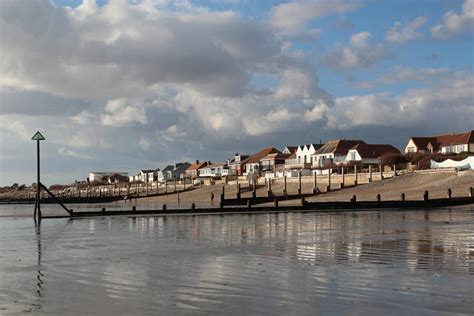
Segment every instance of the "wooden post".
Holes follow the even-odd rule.
[[[401,197],[402,202],[405,202],[406,198],[405,193],[403,193],[402,192]]]
[[[279,207],[279,203],[278,199],[275,199],[274,202],[274,207],[277,208]]]
[[[474,197],[474,194],[473,187],[470,187],[469,190],[469,195],[470,197]]]
[[[429,191],[427,190],[425,190],[423,197],[423,198],[426,203],[429,199]]]
[[[301,195],[302,190],[300,189],[302,189],[301,176],[301,171],[299,171],[298,176],[298,195]]]
[[[286,197],[287,193],[287,177],[288,176],[284,175],[284,182],[283,195],[285,195]]]
[[[165,205],[164,203],[162,208],[164,212],[165,210],[166,212],[167,208],[166,203]]]
[[[241,187],[240,183],[237,183],[237,199],[240,199],[241,197]]]
[[[149,183],[147,182],[149,181],[145,182],[146,188],[146,196],[148,196],[148,189]]]
[[[136,186],[136,196],[139,196],[139,185],[137,181]]]
[[[357,201],[356,195],[353,195],[351,199],[352,204],[353,203],[356,203]]]
[[[328,169],[328,183],[326,192],[330,192],[331,190],[331,169]]]
[[[369,165],[369,176],[368,181],[369,183],[372,182],[372,165]]]
[[[379,165],[380,169],[380,179],[383,180],[384,179],[383,174],[383,168],[382,164]]]
[[[448,187],[447,194],[447,198],[450,199],[452,198],[452,190],[449,188]]]
[[[132,206],[132,211],[135,212],[136,210],[136,206]]]
[[[225,185],[223,185],[222,190],[221,196],[221,200],[224,200],[225,198]]]
[[[344,167],[342,167],[341,172],[342,178],[341,189],[344,188],[345,184],[345,171]]]
[[[393,167],[394,177],[398,176],[397,175],[396,170],[396,164],[394,164]]]
[[[129,198],[130,194],[130,183],[128,183],[127,186],[127,195]]]
[[[306,202],[304,197],[301,197],[301,206],[304,208],[306,206]]]
[[[317,173],[315,169],[314,173],[313,188],[313,194],[317,194],[318,193],[317,182]]]
[[[268,179],[268,190],[267,194],[268,192],[268,196],[269,198],[272,194],[272,179]]]
[[[377,194],[377,201],[379,205],[381,202],[381,195],[379,194]]]
[[[247,202],[247,209],[250,210],[251,208],[251,202],[250,198]]]
[[[104,207],[102,207],[102,213],[104,214],[106,212],[106,208]]]
[[[256,180],[254,177],[253,182],[253,192],[252,194],[253,198],[256,198],[256,191],[257,189]]]
[[[196,207],[195,203],[192,203],[191,205],[191,209],[194,210],[196,209]]]
[[[354,165],[354,175],[355,173],[354,177],[355,177],[354,183],[357,187],[358,183],[358,174],[357,165]]]
[[[178,180],[174,179],[174,191],[176,194],[177,190],[177,181]]]

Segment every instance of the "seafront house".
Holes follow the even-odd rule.
[[[359,143],[352,147],[348,152],[345,159],[345,163],[354,162],[358,162],[364,165],[375,164],[379,164],[380,157],[387,155],[396,154],[400,154],[399,150],[393,146],[388,144],[373,144]]]
[[[285,161],[285,169],[290,170],[303,170],[301,169],[311,170],[312,166],[312,157],[316,152],[320,148],[324,145],[320,144],[306,144],[304,145],[298,146],[295,153]]]
[[[312,169],[321,169],[336,164],[340,164],[344,162],[348,153],[350,149],[359,144],[365,144],[365,142],[361,140],[353,140],[340,139],[336,140],[329,141],[316,151],[312,156]]]
[[[261,159],[265,157],[270,154],[277,153],[281,154],[281,152],[277,149],[273,147],[267,147],[252,155],[247,159],[244,162],[245,170],[244,175],[251,175],[258,174],[261,170]]]
[[[198,173],[200,169],[208,165],[208,162],[204,161],[205,162],[201,162],[198,160],[196,160],[196,162],[192,164],[186,169],[185,173],[185,177],[191,179],[195,179],[198,177]]]
[[[407,153],[439,153],[446,154],[466,152],[474,152],[474,129],[463,133],[438,135],[437,136],[419,137],[411,137],[408,141],[403,152]]]
[[[227,162],[229,170],[229,175],[235,175],[240,176],[241,174],[242,176],[245,171],[245,163],[244,165],[245,160],[249,158],[249,155],[241,155],[237,153],[236,153],[234,157],[234,158],[228,160]]]
[[[118,175],[123,176],[128,178],[128,173],[126,172],[102,172],[93,171],[89,172],[89,177],[87,178],[87,182],[102,181],[108,181],[103,179],[108,179],[112,176],[114,175]]]
[[[185,163],[177,163],[173,166],[174,165],[169,165],[159,172],[158,173],[158,182],[161,182],[173,180],[178,180],[184,178],[187,170],[191,164],[187,162],[183,162]]]
[[[144,182],[146,183],[150,183],[158,181],[158,172],[161,170],[159,169],[142,169],[144,170],[140,170],[140,172],[138,175],[138,181]]]
[[[166,181],[168,181],[172,179],[172,171],[174,168],[174,166],[172,165],[167,165],[167,166],[158,172],[158,182],[162,183]]]
[[[261,171],[268,172],[274,172],[278,169],[282,169],[282,166],[284,166],[286,160],[290,155],[291,154],[277,153],[271,153],[260,159],[260,161]]]
[[[226,176],[230,173],[228,168],[227,163],[216,163],[212,164],[208,163],[205,167],[199,169],[199,177],[202,178],[217,178],[221,177]]]

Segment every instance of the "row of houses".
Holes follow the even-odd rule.
[[[289,175],[323,173],[335,167],[355,163],[363,165],[379,165],[381,157],[388,155],[400,155],[401,151],[389,144],[369,144],[361,140],[338,139],[329,141],[323,144],[322,142],[295,146],[287,146],[281,150],[273,147],[267,147],[254,154],[236,154],[231,158],[223,162],[214,163],[198,160],[193,163],[183,162],[169,165],[162,169],[141,170],[138,174],[129,177],[129,181],[152,182],[161,182],[180,179],[215,178],[233,176],[266,175],[270,173],[274,176],[285,174]],[[427,137],[413,137],[409,139],[403,153],[449,153],[474,152],[474,131],[464,132],[466,133],[433,136]]]

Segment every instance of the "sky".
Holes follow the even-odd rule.
[[[43,183],[48,185],[84,180],[90,171],[125,171],[135,175],[140,169],[159,168],[182,161],[223,161],[238,153],[253,153],[264,147],[317,143],[339,138],[362,139],[371,143],[390,143],[402,149],[409,137],[474,130],[474,0],[305,0],[297,1],[177,0],[82,0],[1,0],[0,8],[0,185],[10,185],[15,182],[30,184],[35,181],[36,143],[30,139],[38,129],[47,139],[41,143]]]

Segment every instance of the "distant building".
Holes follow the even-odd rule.
[[[187,162],[183,162],[185,163],[177,163],[173,166],[174,165],[169,165],[160,171],[158,173],[157,181],[162,182],[172,180],[178,180],[184,178],[186,174],[186,170],[191,166],[191,164]]]
[[[467,152],[474,152],[474,130],[471,130],[464,133],[439,135],[426,137],[411,137],[408,141],[403,152],[407,153],[440,153],[445,154]]]
[[[204,167],[199,169],[199,177],[202,178],[213,178],[226,176],[229,174],[229,170],[227,164],[228,163],[219,163],[209,164],[209,163]]]
[[[282,168],[285,164],[286,159],[290,156],[290,154],[286,154],[279,152],[281,153],[271,153],[267,155],[260,159],[260,171],[269,171],[274,172],[278,169],[282,169]]]
[[[89,172],[88,182],[101,181],[105,181],[107,182],[110,177],[114,175],[118,175],[129,178],[128,177],[128,173],[126,172],[101,172],[91,171],[93,172]]]
[[[321,144],[307,144],[305,145],[297,146],[295,151],[288,158],[285,162],[285,169],[290,170],[297,170],[306,169],[310,170],[312,166],[312,162],[313,156],[320,147],[324,146]]]
[[[273,147],[267,147],[256,153],[252,155],[243,162],[244,167],[245,165],[245,170],[244,175],[246,175],[255,174],[260,172],[262,168],[261,163],[261,159],[265,157],[270,154],[277,153],[281,154],[281,152],[277,149]]]
[[[233,159],[229,159],[227,162],[230,176],[231,175],[235,175],[239,176],[244,174],[245,170],[245,161],[251,156],[249,155],[241,155],[237,153],[236,153]]]
[[[208,162],[204,161],[205,162],[200,162],[199,160],[195,160],[197,161],[193,164],[192,164],[186,169],[185,174],[186,177],[191,179],[195,179],[197,178],[199,174],[198,173],[200,169],[208,165]]]

